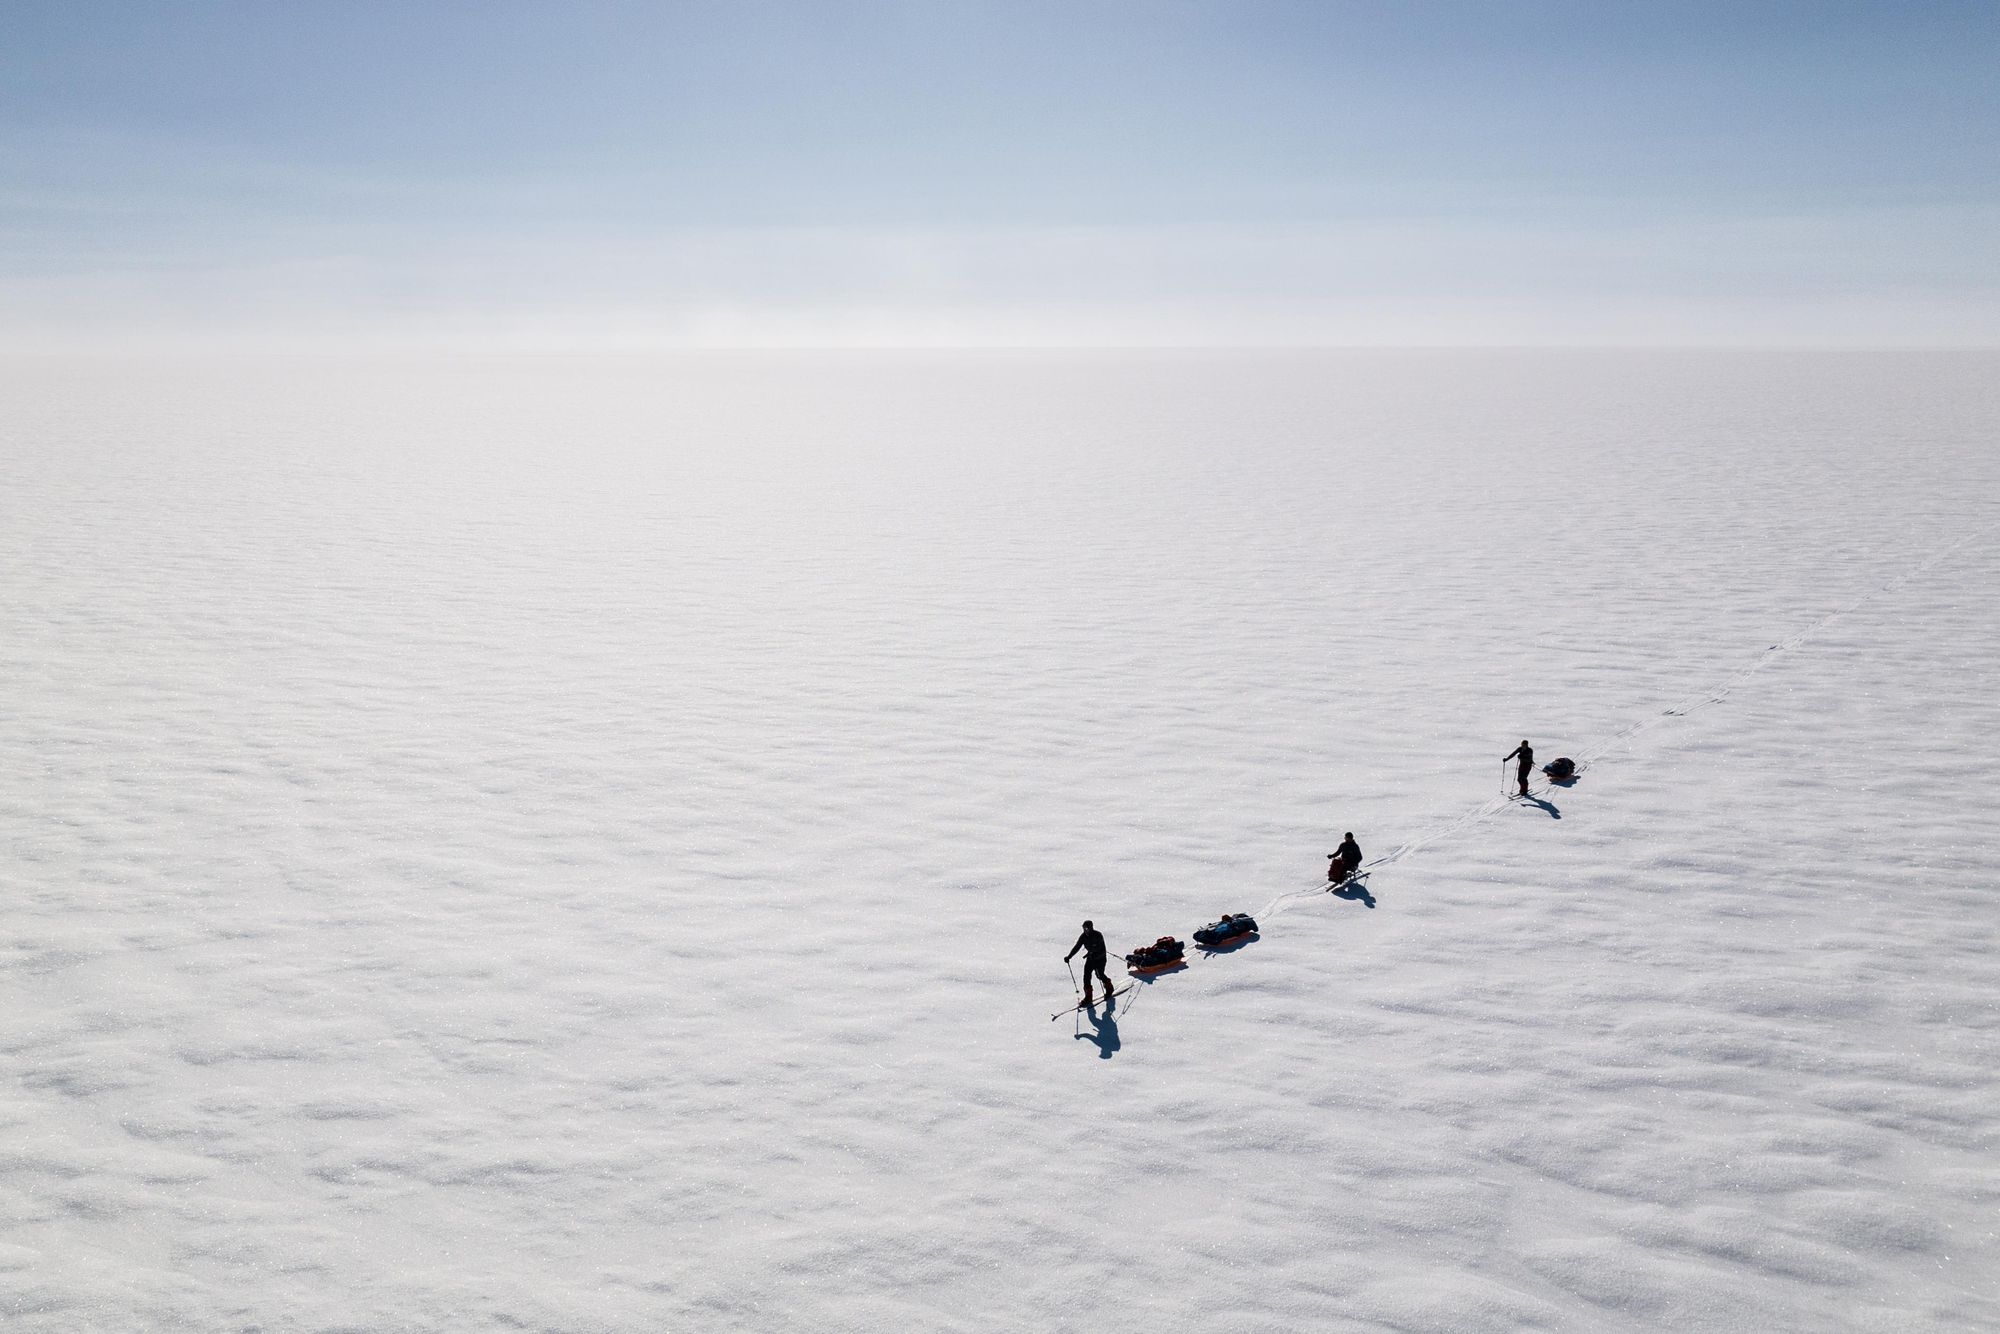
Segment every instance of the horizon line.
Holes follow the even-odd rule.
[[[386,356],[490,356],[565,357],[711,354],[1036,353],[1115,354],[1209,352],[1281,353],[1366,352],[1450,353],[1476,352],[1992,353],[2000,351],[2000,343],[1726,343],[1722,342],[1598,343],[1143,343],[1121,344],[1034,343],[911,343],[907,344],[803,343],[565,345],[557,343],[505,345],[469,341],[339,346],[306,343],[182,345],[144,343],[29,347],[0,344],[0,357],[11,359],[161,357],[179,359]]]

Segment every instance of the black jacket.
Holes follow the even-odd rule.
[[[1087,963],[1101,963],[1106,961],[1108,952],[1103,934],[1093,928],[1081,932],[1071,951],[1065,956],[1067,960],[1073,958],[1080,950],[1085,952]]]

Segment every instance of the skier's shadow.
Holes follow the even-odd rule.
[[[1088,1040],[1098,1047],[1101,1059],[1111,1059],[1120,1048],[1121,1044],[1114,1013],[1116,1005],[1115,999],[1106,1002],[1102,1016],[1093,1008],[1082,1011],[1092,1027],[1092,1032],[1078,1032],[1074,1036],[1081,1040]]]
[[[1360,902],[1370,909],[1374,909],[1378,904],[1365,885],[1366,875],[1357,875],[1330,889],[1330,893],[1345,900]]]
[[[1551,817],[1558,820],[1562,818],[1560,810],[1552,803],[1542,798],[1534,796],[1519,797],[1522,804],[1534,806],[1547,812]]]

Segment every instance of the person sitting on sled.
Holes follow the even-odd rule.
[[[1351,877],[1361,864],[1363,857],[1354,835],[1351,831],[1345,834],[1343,842],[1335,854],[1329,854],[1328,881],[1330,885],[1339,885]]]

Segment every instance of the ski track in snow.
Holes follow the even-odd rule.
[[[871,356],[211,364],[17,361],[0,368],[1,887],[0,1310],[21,1330],[965,1330],[1985,1330],[2000,1327],[2000,960],[1993,903],[2000,804],[2000,637],[1992,612],[2000,359],[1984,354],[1440,354]],[[1086,915],[1122,950],[1261,903],[1282,924],[1065,1026],[1062,956]],[[1497,799],[1499,757],[1520,737],[1595,764],[1537,805]],[[1375,854],[1365,901],[1323,893],[1323,855],[1351,827]]]
[[[1878,597],[1895,593],[1977,538],[1989,535],[1983,531],[1962,535],[1888,583],[1815,620],[1812,624],[1761,652],[1751,664],[1720,683],[1698,691],[1657,714],[1635,722],[1614,735],[1578,749],[1576,773],[1578,779],[1604,757],[1624,747],[1644,733],[1671,720],[1720,703],[1779,656],[1805,646],[1834,621]],[[1363,860],[1350,886],[1364,885],[1369,871],[1405,861],[1430,844],[1466,831],[1512,805],[1513,767],[1501,764],[1502,795],[1482,803],[1460,817],[1401,844],[1389,854]],[[1324,881],[1314,881],[1299,889],[1283,892],[1251,916],[1260,920],[1332,890]],[[1553,790],[1567,790],[1573,784],[1556,784],[1539,775],[1528,785],[1529,798],[1544,798]]]

